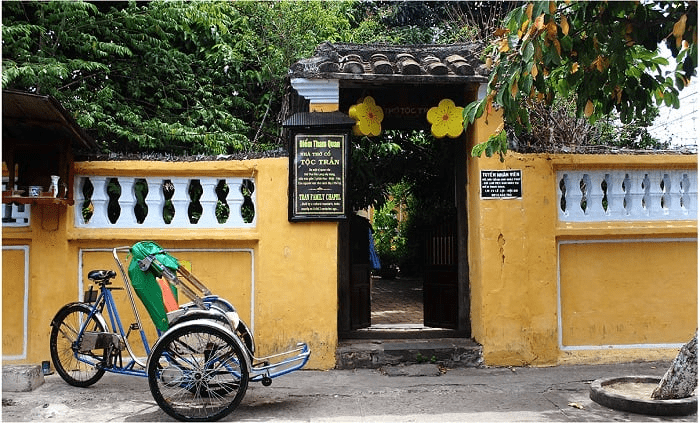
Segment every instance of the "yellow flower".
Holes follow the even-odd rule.
[[[384,116],[382,108],[375,104],[375,101],[371,96],[366,96],[363,101],[350,107],[349,112],[349,116],[357,122],[353,127],[353,133],[357,135],[378,136],[381,131],[381,122]]]
[[[463,131],[463,107],[456,107],[453,101],[449,99],[442,99],[437,107],[432,107],[427,113],[427,121],[432,124],[431,131],[436,138],[441,138],[447,136],[454,138],[458,137]]]

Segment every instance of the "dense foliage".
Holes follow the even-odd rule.
[[[344,10],[348,3],[332,2],[191,2],[169,1],[139,2],[22,2],[2,2],[3,38],[2,89],[15,89],[54,96],[72,113],[78,122],[109,150],[118,152],[140,150],[168,152],[176,154],[215,154],[275,148],[280,144],[278,119],[285,88],[284,76],[290,64],[302,57],[310,55],[320,42],[337,40],[350,27]]]
[[[697,2],[672,1],[668,2],[567,2],[550,1],[529,3],[515,9],[508,15],[486,53],[486,62],[492,66],[486,97],[467,106],[464,111],[466,125],[482,115],[489,115],[497,104],[502,107],[505,121],[518,134],[532,130],[528,109],[536,103],[551,104],[559,98],[576,98],[576,115],[593,122],[616,113],[624,124],[645,117],[646,112],[659,104],[679,107],[679,90],[686,87],[697,68]],[[506,133],[502,131],[474,148],[471,154],[478,156],[485,152],[489,156],[495,153],[503,155],[508,149]],[[675,63],[669,75],[664,68],[670,62],[659,54],[659,43],[667,44]]]

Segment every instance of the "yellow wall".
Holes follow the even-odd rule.
[[[570,223],[559,222],[557,213],[556,172],[563,169],[640,168],[681,168],[695,171],[698,157],[673,155],[663,156],[518,154],[509,152],[502,163],[498,157],[468,158],[468,187],[469,251],[472,336],[482,345],[485,363],[489,365],[550,365],[562,363],[581,363],[663,359],[673,358],[679,349],[672,344],[682,344],[693,336],[697,323],[697,221]],[[523,195],[521,199],[480,200],[480,170],[496,170],[522,169]],[[469,148],[479,141],[485,141],[501,122],[492,115],[489,122],[481,121],[474,127]],[[559,330],[562,330],[563,348],[559,344]],[[647,242],[651,238],[668,242]],[[567,348],[567,343],[575,344],[576,348]],[[558,286],[561,281],[561,301]],[[599,347],[613,344],[613,348]]]
[[[26,267],[28,263],[28,251],[25,247],[3,248],[2,260],[4,264],[2,271],[2,320],[8,324],[3,324],[2,341],[2,347],[3,355],[21,358],[26,354],[25,348],[25,335],[26,327],[24,315],[28,313],[25,297],[27,290],[28,275]]]
[[[32,206],[31,228],[3,228],[3,246],[29,246],[29,287],[28,354],[26,359],[6,360],[9,350],[14,354],[16,346],[3,344],[4,363],[35,363],[49,359],[49,321],[62,305],[82,297],[78,274],[84,278],[88,271],[98,267],[116,269],[109,251],[113,247],[132,244],[143,239],[156,241],[167,249],[173,249],[175,257],[192,262],[192,272],[214,292],[232,302],[249,325],[253,322],[258,355],[279,352],[302,342],[308,342],[312,353],[307,368],[328,369],[334,366],[337,341],[337,248],[337,224],[333,222],[288,223],[287,216],[288,157],[258,160],[175,163],[153,162],[83,162],[75,164],[76,174],[122,176],[207,176],[211,175],[255,177],[257,227],[240,229],[98,229],[76,228],[73,223],[74,206]],[[11,305],[21,295],[15,287],[22,279],[23,266],[19,251],[3,249],[3,334],[14,334],[21,325],[22,317]],[[131,313],[129,308],[122,308],[123,320],[128,324]],[[142,318],[152,327],[144,310],[140,308]]]
[[[697,285],[687,283],[696,273],[696,262],[685,259],[697,255],[697,243],[694,239],[685,241],[639,240],[621,239],[560,244],[560,277],[563,346],[588,346],[685,343],[696,328],[697,306]]]
[[[697,169],[696,156],[554,155],[508,153],[504,163],[496,157],[467,158],[468,252],[472,335],[483,347],[484,361],[489,365],[541,365],[663,359],[673,358],[678,350],[673,345],[690,338],[695,330],[697,303],[697,221],[566,223],[557,219],[556,171],[570,169],[647,168]],[[74,227],[74,208],[56,205],[32,206],[31,228],[3,228],[3,363],[35,363],[49,359],[48,335],[50,319],[63,304],[81,299],[81,280],[91,268],[114,268],[108,250],[147,238],[175,251],[178,258],[192,262],[192,272],[219,294],[233,302],[249,325],[252,321],[260,354],[274,353],[304,341],[309,343],[312,353],[308,368],[327,369],[334,367],[337,342],[337,224],[333,222],[287,222],[288,157],[258,160],[175,163],[153,162],[76,162],[76,174],[122,176],[163,176],[176,177],[223,176],[256,177],[256,227],[238,229],[91,229]],[[479,177],[481,170],[522,169],[523,193],[522,199],[480,200]],[[485,138],[501,123],[493,117],[488,125],[481,120],[470,133],[470,145]],[[26,326],[23,315],[25,296],[28,302]],[[23,341],[27,342],[27,355],[22,359]]]

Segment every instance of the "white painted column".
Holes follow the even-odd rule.
[[[601,185],[604,178],[605,174],[601,172],[592,172],[584,175],[584,180],[586,181],[588,196],[586,214],[590,220],[600,220],[605,218],[605,211],[602,204],[604,195]]]
[[[233,180],[227,180],[229,191],[226,197],[226,201],[230,209],[229,218],[226,222],[236,227],[243,226],[244,223],[241,211],[241,207],[243,203],[243,196],[241,191],[242,183],[242,179],[237,179]]]
[[[118,200],[121,211],[118,219],[115,225],[118,227],[133,227],[137,225],[137,222],[134,207],[136,203],[136,199],[134,189],[135,179],[132,177],[123,177],[118,180],[121,187],[121,194],[119,200]]]
[[[199,201],[202,207],[202,215],[198,223],[198,226],[207,227],[214,227],[219,226],[216,215],[216,207],[218,199],[216,192],[217,179],[209,177],[205,178],[201,178],[200,182],[203,192]]]
[[[623,183],[625,174],[620,172],[610,172],[608,175],[607,195],[608,201],[608,215],[614,219],[620,219],[625,215],[624,202],[625,193],[623,189]]]
[[[648,179],[650,184],[649,189],[649,202],[646,206],[650,216],[660,216],[664,215],[664,211],[661,205],[661,200],[664,193],[661,187],[661,184],[663,176],[663,172],[657,170],[648,172]]]
[[[171,199],[175,210],[175,213],[170,225],[174,227],[187,227],[191,225],[189,220],[188,209],[190,202],[188,191],[189,180],[182,178],[173,178],[172,181],[174,188],[174,193]]]
[[[107,206],[109,198],[107,194],[107,183],[109,178],[101,176],[90,177],[90,180],[93,186],[93,193],[91,199],[93,207],[93,213],[88,223],[92,227],[108,227],[112,226],[108,219]]]
[[[165,198],[163,192],[163,180],[160,178],[146,178],[148,188],[148,192],[145,199],[146,205],[148,209],[143,223],[143,227],[154,228],[164,225],[163,212],[164,202]]]

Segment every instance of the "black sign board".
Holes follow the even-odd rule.
[[[522,198],[522,170],[481,170],[481,199],[507,199]]]
[[[290,152],[290,213],[289,220],[328,219],[345,219],[347,149],[348,139],[348,134],[298,133],[293,136]]]

